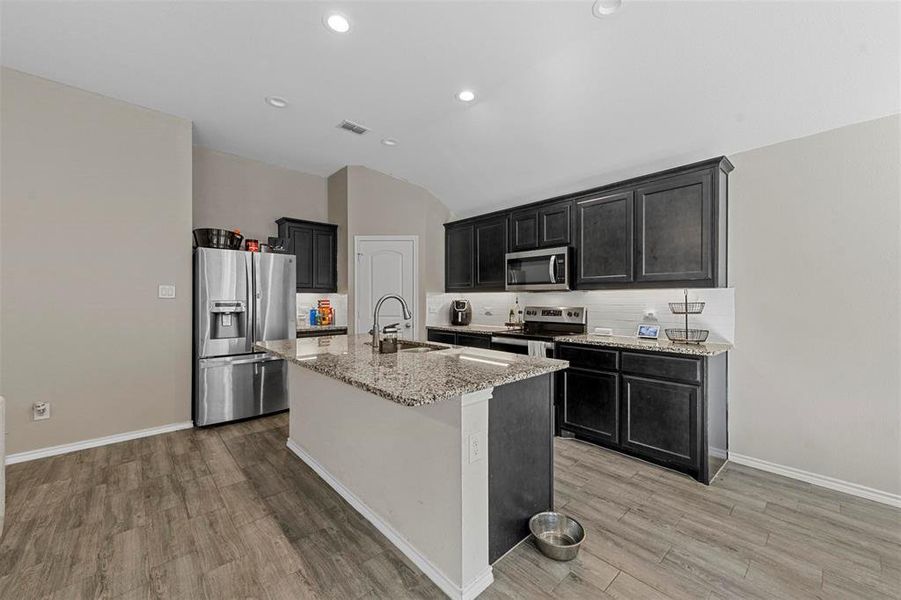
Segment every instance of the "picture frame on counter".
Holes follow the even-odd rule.
[[[638,325],[637,332],[637,337],[640,339],[650,339],[657,340],[659,336],[660,327],[659,325],[642,323]]]

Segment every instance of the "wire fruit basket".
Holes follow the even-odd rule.
[[[709,335],[709,330],[689,328],[689,314],[701,314],[705,306],[705,302],[689,302],[688,299],[687,289],[684,289],[684,302],[670,302],[669,306],[672,314],[685,315],[685,324],[684,328],[669,328],[665,329],[666,336],[673,342],[677,343],[698,344],[706,341]]]
[[[705,302],[690,302],[686,301],[684,302],[670,302],[669,307],[672,314],[677,314],[681,315],[686,314],[701,314],[705,306]]]
[[[709,334],[709,330],[695,329],[673,328],[669,328],[664,331],[671,341],[679,343],[702,343],[706,341]]]

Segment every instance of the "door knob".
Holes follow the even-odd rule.
[[[410,322],[406,322],[405,324],[405,328],[411,328],[411,326]]]

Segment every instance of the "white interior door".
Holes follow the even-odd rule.
[[[355,333],[365,333],[371,329],[373,310],[378,300],[386,294],[398,294],[404,298],[411,312],[415,312],[418,287],[416,265],[418,240],[416,236],[355,236],[355,249],[356,253],[354,298],[356,318]],[[393,299],[385,301],[380,312],[379,328],[395,323],[400,323],[400,336],[406,339],[416,339],[416,314],[411,320],[404,319],[400,303]]]

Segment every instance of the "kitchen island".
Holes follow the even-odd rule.
[[[474,598],[493,581],[491,564],[528,535],[527,521],[533,513],[553,508],[553,424],[552,373],[568,367],[565,361],[438,344],[420,344],[394,354],[373,353],[369,336],[358,335],[262,342],[256,347],[289,360],[289,448],[377,528],[451,598]]]

